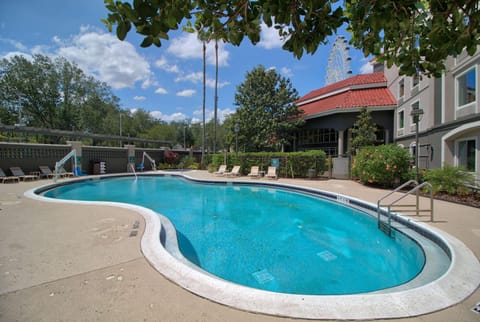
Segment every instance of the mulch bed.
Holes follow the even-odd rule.
[[[472,193],[465,195],[450,195],[446,193],[438,193],[434,195],[434,199],[447,201],[465,205],[473,207],[480,208],[480,193]]]
[[[444,192],[439,192],[433,195],[434,199],[446,201],[464,205],[477,208],[480,208],[480,192],[472,192],[468,194],[462,195],[451,195]],[[383,189],[387,189],[384,187],[379,185],[371,184],[365,184],[368,186]],[[420,195],[425,197],[429,197],[429,193],[423,193],[421,190]],[[405,192],[408,190],[401,190]]]

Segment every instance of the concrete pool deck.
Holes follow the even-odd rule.
[[[145,226],[142,216],[130,210],[115,207],[45,203],[24,197],[23,192],[52,181],[42,181],[0,185],[0,321],[93,321],[227,321],[299,321],[289,319],[245,312],[220,305],[192,294],[168,280],[151,267],[140,250],[140,242]],[[430,224],[459,239],[473,251],[476,257],[480,258],[480,209],[435,200],[435,222]],[[385,194],[385,190],[368,188],[351,181],[335,180],[305,180],[281,179],[277,182],[316,188],[339,193],[374,203]],[[461,303],[440,311],[422,316],[397,320],[402,321],[480,321],[480,315],[470,311],[480,300],[479,289]],[[202,171],[195,171],[188,174],[196,178],[225,180]],[[244,177],[231,180],[252,180]],[[421,217],[421,221],[427,221],[427,217]]]

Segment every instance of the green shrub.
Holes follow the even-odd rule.
[[[360,149],[356,156],[354,158],[352,164],[352,176],[359,179],[363,183],[378,184],[387,187],[391,187],[398,183],[408,180],[409,176],[409,171],[410,157],[407,151],[397,145],[392,144],[390,145],[370,146]]]
[[[215,154],[212,158],[212,164],[215,172],[219,165],[226,163],[229,170],[235,165],[240,165],[242,174],[248,174],[252,166],[259,166],[261,170],[265,171],[271,164],[271,160],[275,158],[279,160],[279,176],[288,177],[306,177],[310,169],[314,170],[316,174],[322,174],[326,169],[326,155],[324,151],[318,150],[311,150],[313,151],[301,152],[288,152],[290,153],[274,152],[242,153],[238,153],[238,158],[236,153],[222,154]]]
[[[474,178],[472,174],[459,167],[455,167],[445,164],[443,168],[435,169],[430,170],[426,172],[424,176],[426,181],[428,181],[432,186],[434,193],[443,192],[453,195],[460,194],[464,194],[468,193],[469,189],[464,184],[472,184]]]

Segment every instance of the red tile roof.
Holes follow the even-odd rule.
[[[297,106],[304,111],[304,116],[312,115],[341,108],[382,107],[396,107],[396,100],[390,91],[387,87],[387,81],[383,73],[372,73],[354,76],[349,78],[313,91],[302,97],[296,102]]]

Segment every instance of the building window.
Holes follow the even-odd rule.
[[[458,163],[457,165],[464,168],[468,171],[475,172],[476,170],[476,139],[467,139],[465,140],[457,141],[458,152],[457,153]]]
[[[298,144],[302,145],[306,145],[313,144],[318,145],[334,143],[336,144],[338,141],[338,132],[334,129],[326,129],[322,128],[320,129],[308,129],[300,130],[298,136]]]
[[[399,98],[403,97],[404,96],[405,88],[405,83],[403,78],[399,83]]]
[[[457,78],[457,86],[458,108],[468,104],[476,101],[476,68],[473,68]]]
[[[398,112],[398,127],[399,129],[403,129],[405,125],[405,115],[404,110]]]
[[[419,74],[417,73],[413,75],[412,78],[412,88],[418,85],[420,80]]]

